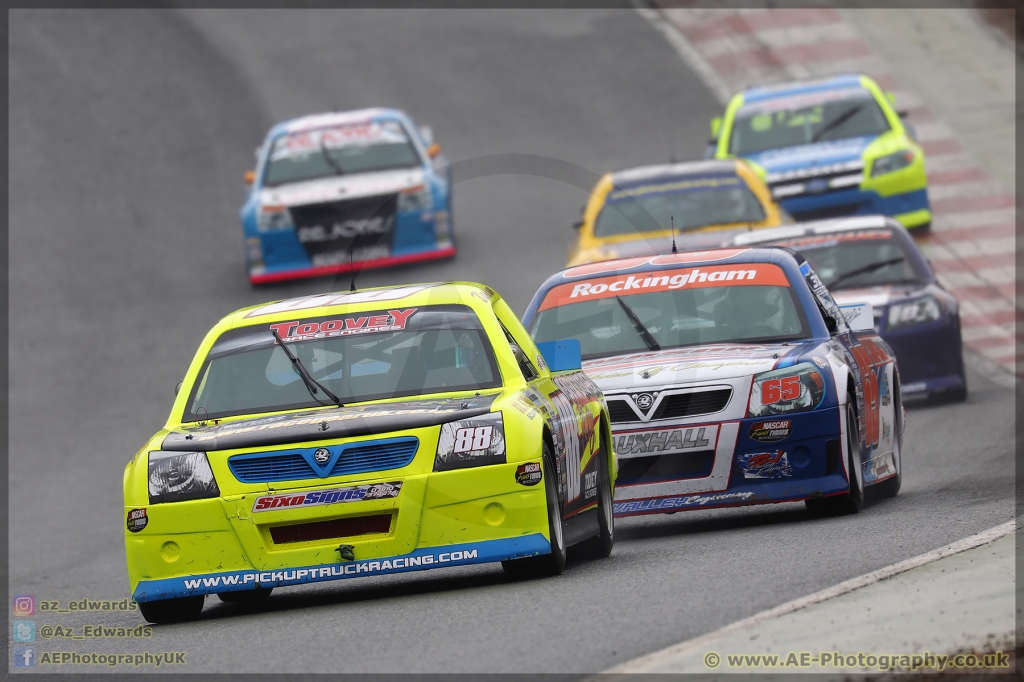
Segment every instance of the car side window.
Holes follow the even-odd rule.
[[[513,351],[520,369],[524,377],[527,381],[531,381],[539,377],[539,373],[527,356],[521,345],[515,339],[503,323],[502,324],[499,319],[499,323],[509,344]]]

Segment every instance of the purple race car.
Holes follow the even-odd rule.
[[[792,248],[804,256],[840,305],[853,301],[870,303],[873,309],[876,330],[895,352],[903,382],[902,391],[905,398],[930,396],[957,401],[965,401],[967,393],[963,362],[960,320],[957,301],[938,281],[928,262],[906,230],[894,219],[883,216],[866,216],[804,223],[742,234],[730,240],[729,245],[777,245]]]

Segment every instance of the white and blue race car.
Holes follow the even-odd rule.
[[[342,273],[355,269],[377,268],[419,261],[453,257],[456,252],[451,214],[451,169],[428,127],[417,128],[406,114],[394,109],[379,108],[308,116],[283,122],[273,127],[257,152],[257,170],[245,173],[250,190],[241,211],[249,281],[254,284]]]
[[[882,495],[895,496],[902,483],[901,449],[904,422],[899,373],[892,351],[873,329],[869,303],[840,309],[806,260],[788,248],[721,249],[606,261],[570,268],[551,276],[536,293],[523,320],[536,342],[576,338],[582,347],[583,369],[605,393],[619,466],[614,505],[616,517],[776,502],[804,501],[814,513],[858,512],[869,486]]]

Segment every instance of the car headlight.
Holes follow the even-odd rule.
[[[257,228],[262,232],[290,229],[294,229],[294,223],[290,212],[286,206],[265,205],[260,207],[257,217]]]
[[[938,299],[932,296],[926,296],[911,301],[894,304],[890,307],[888,315],[887,329],[893,330],[927,322],[935,321],[940,319],[943,311],[942,306]]]
[[[821,402],[825,390],[824,379],[816,367],[810,363],[803,363],[790,367],[773,370],[755,376],[752,385],[748,411],[748,417],[757,417],[787,414],[812,410]]]
[[[434,471],[437,472],[506,462],[505,445],[502,416],[501,411],[474,418],[449,422],[442,425],[435,458]]]
[[[151,451],[149,455],[149,476],[148,481],[150,504],[218,497],[220,493],[205,452],[181,452]]]
[[[871,172],[871,176],[874,177],[893,172],[904,168],[910,165],[914,161],[915,157],[914,152],[909,150],[904,150],[875,159],[872,165]]]
[[[431,210],[433,206],[432,195],[429,187],[425,185],[414,186],[401,191],[398,196],[397,211],[402,212],[425,210]]]

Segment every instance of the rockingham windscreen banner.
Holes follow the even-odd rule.
[[[620,274],[562,284],[551,289],[537,310],[541,311],[551,308],[591,300],[611,298],[633,294],[725,286],[766,285],[790,286],[782,269],[771,263],[741,263],[735,264],[643,272],[635,274]]]

